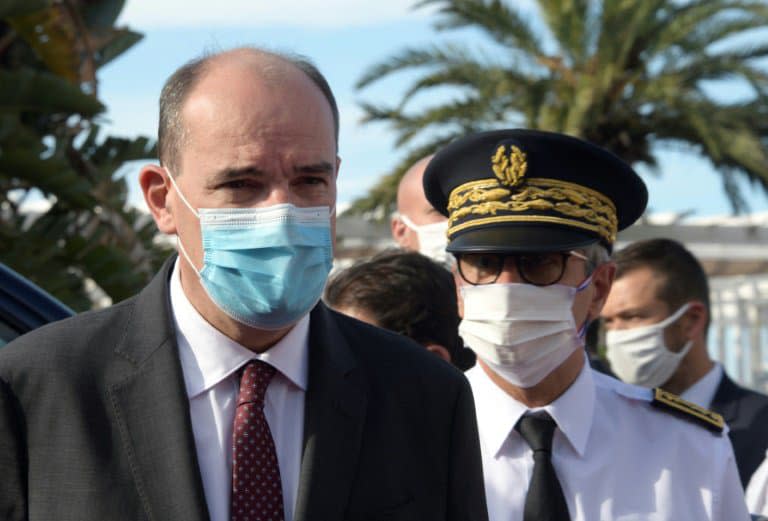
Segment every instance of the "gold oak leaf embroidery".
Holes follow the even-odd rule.
[[[527,160],[526,155],[518,146],[511,145],[508,156],[506,153],[506,145],[500,145],[497,149],[496,153],[492,156],[492,170],[502,184],[507,186],[514,187],[521,183],[525,175],[527,168]]]

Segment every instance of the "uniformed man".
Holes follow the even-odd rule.
[[[485,485],[490,521],[581,520],[749,520],[731,446],[721,417],[666,392],[632,386],[589,369],[582,346],[585,327],[598,316],[612,284],[615,269],[608,256],[618,231],[631,225],[644,211],[648,194],[642,181],[628,165],[605,150],[566,135],[525,130],[501,130],[464,137],[438,152],[425,171],[424,186],[429,202],[449,218],[448,251],[455,255],[464,314],[459,330],[464,340],[477,353],[479,364],[467,373],[475,397],[485,476]]]
[[[695,256],[677,241],[659,238],[635,242],[615,254],[616,278],[601,314],[606,331],[607,357],[616,376],[624,381],[649,388],[660,387],[694,403],[720,413],[726,420],[742,484],[746,487],[751,477],[763,460],[768,449],[768,396],[740,386],[727,375],[722,365],[710,358],[707,343],[710,314],[709,284],[703,268]]]

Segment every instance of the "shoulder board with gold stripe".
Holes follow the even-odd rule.
[[[683,399],[677,395],[664,390],[660,388],[655,388],[652,404],[662,409],[675,412],[706,427],[711,430],[720,433],[724,430],[725,424],[723,417],[719,414],[699,406]]]

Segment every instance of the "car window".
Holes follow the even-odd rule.
[[[27,279],[0,262],[0,348],[17,337],[50,322],[63,319],[73,315],[73,311],[48,293]]]
[[[0,322],[0,348],[18,336],[18,332],[12,328],[7,324],[3,322]]]

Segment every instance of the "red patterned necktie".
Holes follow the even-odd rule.
[[[281,481],[276,452],[272,436],[263,411],[265,394],[268,384],[276,372],[275,368],[261,361],[253,360],[246,365],[242,374],[233,431],[233,467],[230,517],[232,521],[282,521],[284,517]]]

